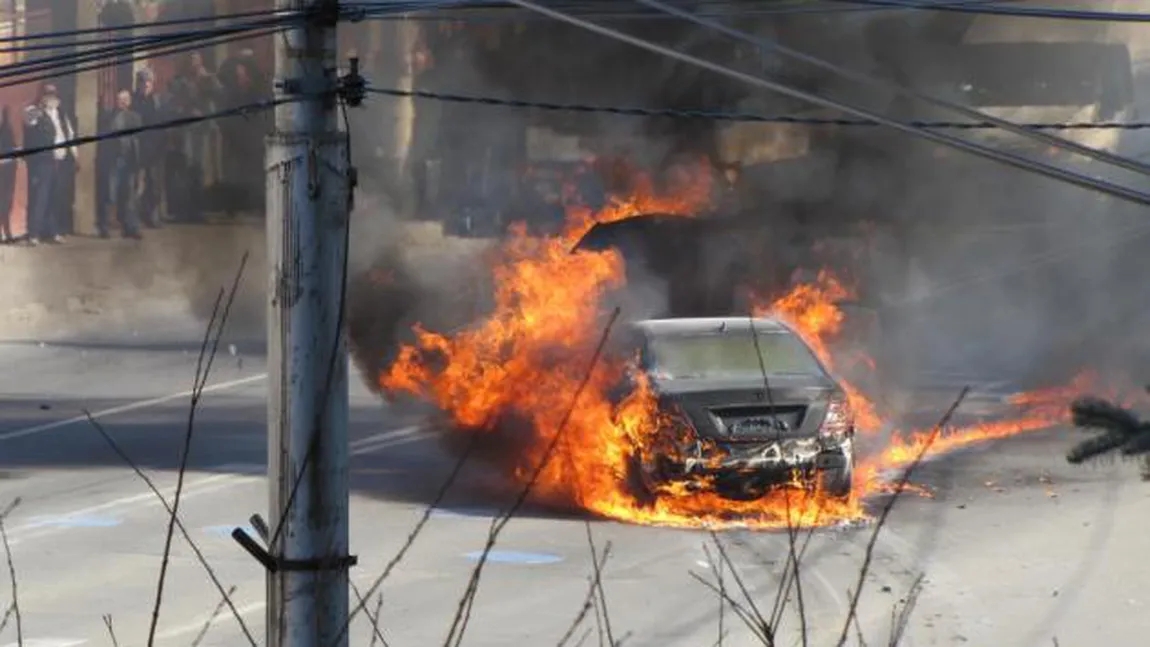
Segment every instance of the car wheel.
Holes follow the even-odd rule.
[[[659,481],[651,466],[646,463],[638,452],[633,452],[627,460],[626,473],[626,485],[641,506],[648,507],[653,505],[658,497],[657,493]]]
[[[850,498],[853,490],[853,452],[848,454],[846,463],[839,468],[819,470],[816,477],[818,479],[817,486],[820,491],[826,495],[835,499],[846,500]]]

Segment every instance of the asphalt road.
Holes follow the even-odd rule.
[[[1139,482],[1133,464],[1071,469],[1061,457],[1076,431],[1056,430],[928,464],[917,479],[937,488],[936,498],[909,497],[900,503],[877,544],[859,613],[868,644],[886,644],[892,609],[920,572],[926,583],[909,622],[907,645],[1028,645],[1142,644],[1150,630],[1150,595],[1138,587],[1150,580],[1144,549],[1150,529],[1150,486]],[[145,485],[116,457],[80,413],[88,408],[168,496],[174,487],[197,343],[145,343],[0,344],[0,503],[22,499],[6,523],[16,576],[25,646],[111,645],[103,617],[109,615],[121,645],[144,645],[159,569],[167,517]],[[262,571],[227,535],[266,507],[263,362],[256,345],[237,343],[236,354],[220,358],[199,415],[182,506],[183,522],[226,586],[235,585],[234,604],[261,645],[264,619]],[[726,631],[725,645],[756,644],[739,620],[690,574],[710,579],[706,533],[591,522],[596,544],[612,546],[603,582],[612,636],[631,645],[712,645]],[[509,525],[480,588],[465,645],[556,645],[584,603],[591,569],[584,520],[533,509]],[[389,410],[353,381],[353,552],[361,557],[353,579],[365,590],[402,543],[453,464],[418,418]],[[391,645],[442,644],[494,510],[507,499],[472,469],[383,588],[382,629]],[[835,644],[871,530],[865,527],[821,531],[813,535],[804,560],[803,599],[812,645]],[[159,627],[160,645],[192,645],[221,599],[183,540],[177,537]],[[731,531],[721,534],[741,577],[764,614],[770,613],[788,545],[784,534]],[[202,645],[246,645],[237,621],[225,610],[210,626]],[[798,644],[797,594],[792,593],[779,644]],[[370,645],[371,627],[360,616],[352,630],[352,645]],[[0,646],[18,644],[14,619],[0,633]],[[593,611],[575,638],[590,630],[587,644],[598,644]],[[5,569],[0,565],[0,600],[8,600]],[[733,575],[723,581],[738,599]]]

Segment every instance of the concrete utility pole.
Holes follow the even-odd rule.
[[[276,0],[277,10],[309,13],[307,22],[275,36],[276,98],[298,99],[275,109],[275,131],[268,141],[267,232],[270,279],[268,319],[269,408],[270,560],[268,580],[267,643],[270,647],[346,646],[349,642],[343,629],[348,613],[348,571],[355,559],[348,557],[348,363],[341,314],[351,183],[346,135],[340,132],[336,32],[339,15],[338,0]]]

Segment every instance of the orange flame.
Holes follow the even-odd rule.
[[[857,464],[853,499],[838,502],[815,492],[780,488],[755,501],[732,501],[707,488],[694,490],[678,485],[663,487],[653,501],[638,501],[626,484],[630,456],[648,451],[667,423],[648,384],[643,383],[620,402],[608,396],[627,367],[615,360],[598,362],[587,376],[587,366],[600,334],[603,296],[623,283],[622,259],[614,252],[569,254],[570,246],[594,224],[646,212],[694,215],[707,206],[711,194],[710,169],[701,166],[697,172],[681,178],[675,192],[661,195],[645,177],[629,197],[617,199],[597,214],[583,209],[571,209],[562,234],[536,239],[515,228],[492,269],[496,304],[491,314],[463,332],[447,335],[417,328],[415,344],[403,348],[379,382],[386,392],[408,392],[426,399],[448,415],[462,433],[516,436],[509,472],[522,483],[542,464],[533,492],[536,497],[565,502],[603,516],[635,523],[690,527],[731,524],[756,527],[809,526],[867,518],[862,505],[865,496],[889,490],[882,472],[907,465],[928,442],[931,454],[1049,426],[1063,418],[1065,394],[1028,394],[1013,402],[1024,411],[1016,420],[948,430],[932,440],[930,432],[896,433],[884,451]],[[845,315],[836,303],[852,296],[851,290],[826,271],[812,284],[800,285],[763,308],[788,321],[833,372],[836,365],[828,344],[839,334]],[[887,426],[870,400],[858,388],[844,383],[860,431],[871,436]],[[569,410],[561,439],[556,435]]]

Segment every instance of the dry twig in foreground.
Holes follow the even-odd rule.
[[[223,597],[213,610],[192,643],[192,647],[198,647],[202,642],[211,628],[218,618],[224,608],[231,600],[231,596],[235,594],[236,587],[233,585],[225,592]]]
[[[238,623],[251,647],[256,647],[257,644],[253,635],[235,606],[230,593],[234,588],[226,590],[215,571],[198,545],[192,538],[179,516],[175,514],[177,528],[218,591],[221,595],[221,603],[227,606]],[[174,509],[160,491],[153,481],[126,452],[98,421],[88,411],[84,410],[90,424],[124,463],[130,467],[156,497],[169,515],[174,515]]]
[[[196,414],[225,328],[248,260],[248,253],[244,252],[222,312],[218,316],[223,290],[218,295],[200,348],[187,419],[177,478],[177,484],[170,512],[147,643],[148,647],[153,647],[162,604],[167,571],[170,561],[172,544],[195,426]]]
[[[120,647],[115,633],[111,614],[105,614],[102,618],[109,635],[113,647]]]
[[[583,378],[573,396],[570,404],[545,450],[539,463],[507,512],[493,520],[488,536],[465,591],[460,601],[448,635],[444,643],[445,647],[458,647],[462,642],[470,616],[472,606],[477,593],[484,566],[502,531],[525,503],[533,490],[536,483],[552,459],[559,444],[564,436],[564,431],[574,411],[583,392],[586,388],[602,355],[613,328],[621,312],[617,306],[612,312],[589,363]]]
[[[608,542],[604,547],[602,551],[597,554],[593,546],[592,551],[593,572],[589,580],[589,587],[583,604],[567,630],[558,643],[556,647],[565,647],[574,635],[575,631],[579,628],[586,618],[587,614],[593,609],[599,584],[598,579],[609,557],[612,543]]]
[[[858,605],[872,561],[878,538],[896,503],[905,490],[915,469],[921,464],[941,432],[948,424],[957,409],[965,399],[971,387],[965,386],[933,429],[913,460],[902,473],[893,492],[884,505],[866,547],[863,562],[860,568],[858,579],[849,603],[848,613],[841,631],[837,646],[842,647],[846,644],[852,624],[855,619]]]
[[[892,610],[892,624],[890,638],[888,643],[889,647],[897,647],[901,642],[909,625],[909,621],[921,593],[924,580],[924,576],[921,572],[915,579],[902,603],[900,609],[898,604]]]
[[[11,606],[15,620],[18,647],[24,647],[22,617],[19,605],[17,578],[5,523],[6,519],[22,500],[18,498],[11,502],[7,508],[0,515],[0,538],[3,542],[6,560],[11,582],[12,598]]]

